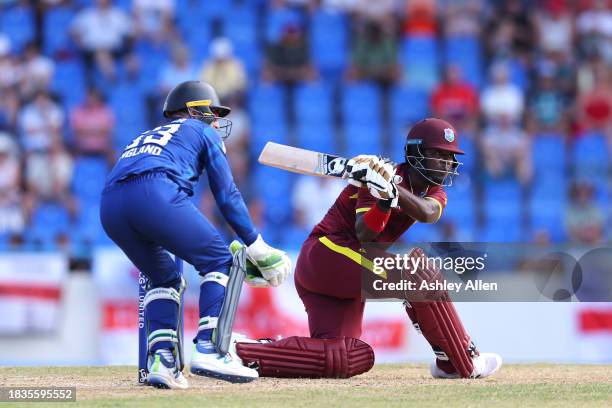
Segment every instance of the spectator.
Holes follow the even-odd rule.
[[[509,77],[509,69],[507,64],[499,63],[494,65],[491,69],[492,84],[488,85],[483,91],[481,97],[481,106],[484,118],[488,124],[496,121],[499,116],[503,116],[515,123],[520,122],[524,109],[524,96],[522,91],[515,85],[510,82]]]
[[[165,40],[169,40],[174,36],[173,22],[176,4],[176,0],[133,0],[132,5],[134,18],[135,36],[157,42]]]
[[[0,33],[0,92],[17,85],[21,78],[20,67],[16,58],[13,57],[10,52],[11,46],[9,38]]]
[[[552,64],[545,64],[539,69],[537,83],[535,90],[529,99],[528,123],[528,127],[533,133],[544,132],[564,133],[567,128],[566,118],[567,102],[563,94],[555,83],[555,66]]]
[[[26,45],[21,66],[21,95],[25,98],[29,98],[37,92],[47,90],[54,72],[54,61],[41,54],[40,50],[35,43],[30,43]]]
[[[46,91],[40,90],[34,97],[33,101],[25,106],[18,115],[18,127],[20,132],[21,144],[26,152],[35,151],[46,150],[53,141],[62,138],[62,128],[64,124],[65,115],[61,107],[56,103],[53,100]]]
[[[548,0],[537,15],[535,19],[538,37],[538,46],[544,53],[557,52],[566,52],[572,48],[574,35],[573,30],[574,21],[571,14],[561,0]]]
[[[210,50],[210,59],[206,61],[201,71],[200,76],[202,80],[211,84],[215,89],[219,97],[222,101],[241,95],[245,91],[247,83],[247,76],[245,68],[241,61],[234,56],[232,43],[227,38],[217,38],[211,43]]]
[[[0,130],[5,130],[16,131],[16,127],[17,116],[20,108],[18,92],[16,88],[13,87],[2,90],[2,96],[0,99]]]
[[[299,220],[305,225],[314,226],[322,220],[330,206],[331,206],[346,185],[336,180],[322,178],[304,177],[300,177],[296,183],[291,199],[293,208],[296,213],[294,219]],[[318,197],[314,201],[313,197]]]
[[[503,55],[505,56],[514,55],[524,60],[530,54],[533,49],[535,41],[535,32],[532,18],[527,8],[526,3],[521,0],[497,1],[492,16],[489,20],[485,34],[485,40],[487,43],[488,54],[492,57]]]
[[[84,103],[77,107],[72,111],[70,120],[74,135],[75,151],[78,155],[93,155],[105,157],[111,163],[114,159],[114,154],[112,146],[112,140],[115,123],[115,117],[113,112],[106,103],[100,91],[95,88],[90,88],[87,93]]]
[[[394,15],[397,11],[398,0],[378,0],[374,2],[370,0],[350,0],[345,2],[349,12],[354,14],[359,17],[368,20],[375,20],[380,22],[392,20]]]
[[[564,223],[570,241],[574,243],[591,245],[601,242],[603,238],[604,221],[605,221],[601,208],[594,202],[594,186],[587,182],[574,181],[569,188],[569,197],[570,203],[565,212]]]
[[[171,52],[172,58],[169,64],[168,64],[162,68],[158,81],[160,88],[160,95],[164,98],[171,88],[184,81],[192,80],[197,77],[197,72],[191,61],[191,57],[188,48],[187,48],[177,43],[173,45]]]
[[[596,55],[600,55],[608,64],[612,64],[612,11],[609,7],[610,2],[607,0],[593,0],[590,7],[580,13],[577,18],[576,24],[579,38],[578,39],[579,45],[583,55],[590,57]]]
[[[263,72],[263,80],[281,81],[287,83],[291,83],[315,79],[316,73],[311,63],[308,45],[306,39],[303,29],[300,25],[291,23],[285,26],[282,33],[279,41],[270,45],[268,49],[266,62]]]
[[[462,1],[450,0],[444,0],[440,7],[444,14],[443,17],[444,22],[443,29],[446,37],[472,37],[477,38],[481,32],[481,16],[480,12],[483,8],[483,0],[466,0]]]
[[[405,0],[405,9],[406,17],[404,23],[403,32],[405,36],[425,36],[434,37],[438,31],[437,20],[437,9],[435,0]]]
[[[528,136],[508,115],[499,115],[494,122],[485,129],[482,139],[482,150],[486,168],[493,177],[504,177],[508,170],[513,170],[518,180],[525,185],[531,181],[532,173],[531,150],[531,144]]]
[[[75,41],[82,51],[88,73],[90,83],[94,80],[93,71],[96,67],[105,77],[111,79],[115,77],[115,60],[126,55],[129,48],[128,43],[131,32],[131,23],[127,14],[119,8],[112,5],[112,0],[96,0],[96,5],[82,10],[75,16],[71,27],[71,31]]]
[[[471,131],[475,128],[478,112],[478,95],[474,87],[463,80],[461,68],[457,66],[449,65],[446,71],[444,81],[433,91],[431,105],[434,116],[442,118],[447,120],[454,124],[459,130]]]
[[[607,132],[612,136],[612,80],[609,67],[605,65],[600,65],[595,67],[594,72],[594,82],[592,88],[581,92],[578,96],[577,106],[578,112],[577,111],[578,127],[583,130],[595,130]]]
[[[27,155],[25,161],[25,181],[27,193],[25,206],[31,214],[40,202],[50,202],[60,204],[67,208],[72,216],[76,216],[76,204],[74,198],[70,192],[70,185],[73,174],[73,160],[70,154],[66,150],[61,140],[55,140],[46,151],[37,152],[33,152]]]
[[[373,20],[363,21],[357,21],[356,27],[355,40],[352,49],[352,65],[348,74],[349,79],[360,80],[371,80],[376,81],[384,85],[389,85],[398,80],[400,76],[400,68],[397,62],[397,41],[391,27],[382,25],[378,22]]]
[[[0,131],[0,235],[18,233],[23,230],[25,222],[21,204],[21,193],[20,189],[21,175],[21,168],[16,144],[10,135]]]

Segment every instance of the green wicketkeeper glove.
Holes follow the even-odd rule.
[[[255,265],[247,258],[246,265],[246,277],[245,279],[246,283],[253,287],[257,287],[259,288],[266,287],[270,287],[270,283],[265,279],[263,277],[261,273]],[[229,248],[233,256],[240,248],[246,246],[237,240],[235,240],[230,244]]]

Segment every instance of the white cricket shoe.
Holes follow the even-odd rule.
[[[170,350],[164,349],[159,349],[151,357],[149,355],[148,364],[149,373],[147,378],[148,384],[158,388],[177,389],[187,389],[189,386],[188,382],[181,371],[179,371],[174,356]]]
[[[235,353],[235,346],[233,353],[231,349],[226,355],[219,355],[210,342],[198,342],[193,348],[190,370],[192,374],[203,376],[210,377],[236,383],[243,383],[252,381],[259,377],[258,372],[255,370],[244,366]]]
[[[501,356],[495,353],[481,353],[473,358],[474,370],[470,378],[476,379],[481,378],[485,378],[494,374],[502,367],[502,360]],[[439,368],[434,361],[431,365],[431,374],[434,378],[445,379],[457,379],[462,377],[457,373],[447,373]]]

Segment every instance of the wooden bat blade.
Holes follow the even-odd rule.
[[[297,173],[326,177],[342,177],[345,169],[347,160],[341,157],[280,144],[268,141],[259,157],[258,161],[262,164],[278,168]]]

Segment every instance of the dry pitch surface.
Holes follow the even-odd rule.
[[[161,390],[136,385],[136,369],[132,367],[0,367],[0,386],[77,386],[77,403],[35,403],[34,407],[85,406],[136,406],[145,408],[160,407],[180,408],[185,407],[281,407],[286,408],[309,407],[382,407],[386,408],[411,406],[444,408],[449,407],[607,407],[612,407],[612,366],[540,365],[506,365],[496,376],[482,380],[435,380],[430,378],[426,365],[377,365],[372,371],[358,377],[346,380],[262,379],[249,384],[232,384],[189,375],[190,389],[186,391]],[[23,407],[30,403],[17,403],[12,406]]]

